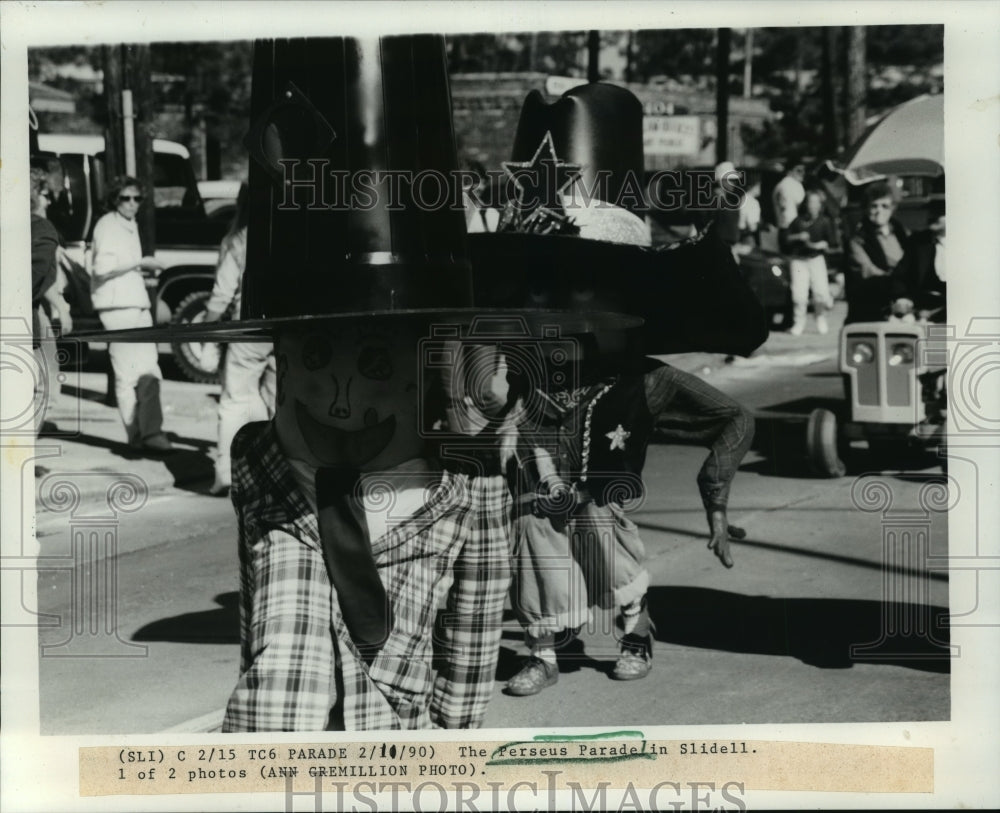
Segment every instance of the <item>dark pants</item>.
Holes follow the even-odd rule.
[[[864,278],[853,272],[845,276],[845,297],[848,303],[848,312],[845,318],[845,324],[862,322],[885,321],[890,304],[890,276]]]
[[[751,446],[754,434],[754,421],[749,412],[739,403],[695,376],[664,364],[645,374],[645,388],[648,407],[655,420],[655,427],[659,436],[680,443],[705,446],[710,450],[697,479],[705,509],[726,508],[731,482],[743,458]]]

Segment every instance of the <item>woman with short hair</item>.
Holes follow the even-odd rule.
[[[91,271],[91,291],[93,304],[105,330],[119,330],[152,326],[151,305],[142,270],[162,270],[160,263],[151,256],[143,256],[136,217],[144,198],[142,183],[134,177],[124,176],[112,182],[107,199],[108,212],[96,224],[93,237],[93,261]],[[172,445],[162,430],[162,410],[160,402],[160,383],[162,376],[158,363],[157,345],[150,343],[109,342],[108,350],[115,375],[115,391],[119,410],[130,446],[141,451],[157,453],[172,450]]]
[[[896,197],[889,183],[881,181],[869,185],[864,194],[866,216],[859,225],[849,245],[847,273],[845,277],[845,292],[848,303],[848,312],[845,323],[883,320],[890,301],[889,278],[893,270],[902,258],[908,231],[895,219]]]
[[[833,307],[833,300],[829,289],[828,272],[825,256],[838,242],[832,221],[823,213],[824,195],[816,190],[809,190],[806,195],[799,215],[781,236],[783,248],[790,258],[791,293],[793,305],[793,324],[789,331],[793,335],[801,335],[805,328],[810,292],[812,296],[817,330],[818,334],[826,334],[829,329],[826,315]]]

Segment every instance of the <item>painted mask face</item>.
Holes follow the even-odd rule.
[[[278,380],[276,426],[285,454],[314,466],[347,466],[365,471],[391,467],[421,455],[424,446],[418,430],[419,382],[417,339],[406,330],[358,325],[352,327],[322,326],[305,333],[279,337],[276,346]]]

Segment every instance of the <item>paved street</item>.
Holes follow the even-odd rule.
[[[535,698],[508,698],[498,686],[485,725],[554,728],[570,725],[935,720],[949,718],[949,663],[934,640],[948,637],[935,623],[947,607],[948,585],[944,572],[925,572],[923,558],[911,556],[886,577],[883,532],[891,529],[882,513],[858,509],[858,488],[877,479],[885,483],[896,509],[919,510],[918,489],[941,472],[929,459],[919,469],[862,475],[873,465],[862,444],[851,451],[848,476],[830,481],[807,475],[801,457],[801,438],[808,409],[841,398],[841,381],[835,370],[835,332],[826,337],[777,334],[751,359],[724,364],[717,358],[683,360],[720,388],[746,401],[758,417],[758,440],[733,487],[730,520],[747,529],[748,538],[734,547],[735,568],[727,571],[706,549],[705,523],[694,478],[705,452],[697,448],[653,444],[646,466],[647,500],[631,515],[643,531],[653,586],[648,596],[657,628],[654,670],[645,680],[621,684],[608,678],[617,650],[609,618],[600,617],[563,656],[559,683]],[[106,473],[137,470],[150,486],[150,497],[139,510],[87,525],[82,518],[98,516],[106,485],[90,487],[83,506],[68,518],[65,511],[41,510],[36,519],[42,556],[65,557],[70,553],[70,528],[101,527],[92,544],[108,546],[107,534],[116,535],[117,557],[84,568],[47,570],[39,577],[39,604],[48,625],[41,628],[42,733],[51,734],[153,732],[180,725],[190,730],[213,725],[237,677],[238,639],[236,533],[231,504],[205,494],[217,387],[166,382],[167,426],[182,440],[181,462],[127,461],[117,443],[100,438],[117,438],[117,415],[96,401],[102,378],[87,372],[79,385],[85,400],[82,440],[43,439],[63,452],[42,462],[52,478],[64,472],[80,481],[87,464]],[[525,649],[512,616],[506,625],[499,672],[501,681],[513,674]],[[947,551],[946,518],[935,514],[927,522],[931,555]],[[883,619],[885,589],[902,600],[897,615]],[[66,424],[65,393],[53,419]],[[116,601],[102,598],[108,584],[117,586]],[[851,644],[873,646],[851,658]],[[883,630],[902,631],[881,641]]]

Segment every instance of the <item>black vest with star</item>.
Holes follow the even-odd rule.
[[[621,502],[641,497],[644,492],[641,475],[644,466],[647,448],[655,421],[647,406],[643,376],[638,374],[619,375],[614,385],[596,402],[591,416],[589,452],[584,461],[586,472],[581,477],[582,483],[597,504],[602,505],[608,502]]]

